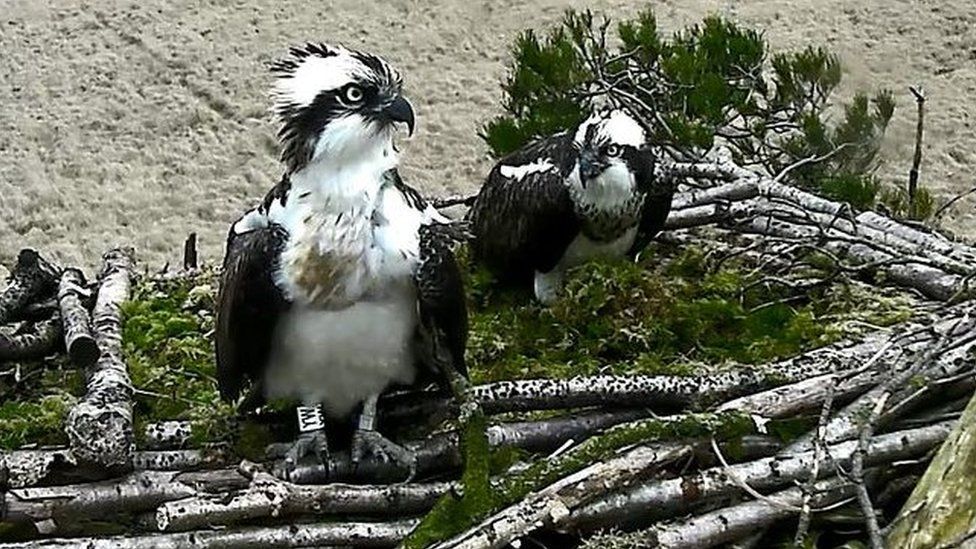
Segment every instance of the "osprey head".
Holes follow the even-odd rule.
[[[647,162],[653,165],[654,157],[648,145],[645,130],[637,121],[622,109],[597,111],[580,125],[574,136],[574,145],[579,151],[578,167],[580,183],[584,188],[594,180],[607,175],[625,177],[641,172],[646,168]]]
[[[395,123],[404,122],[412,135],[414,126],[414,114],[411,105],[401,94],[402,82],[399,74],[379,57],[338,46],[308,43],[304,46],[291,48],[287,57],[272,64],[271,69],[277,78],[273,88],[274,111],[282,124],[278,134],[281,144],[281,159],[293,173],[324,154],[338,159],[353,158],[392,147],[392,135]]]

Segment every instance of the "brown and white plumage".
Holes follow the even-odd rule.
[[[636,256],[662,227],[669,212],[674,190],[673,182],[656,174],[656,157],[641,126],[621,109],[596,112],[573,132],[564,132],[538,140],[503,158],[493,168],[467,214],[474,240],[472,246],[475,260],[485,265],[500,279],[517,284],[532,284],[537,298],[546,303],[551,302],[561,289],[563,271],[596,256]]]
[[[452,373],[465,374],[464,353],[467,324],[460,274],[450,247],[440,236],[439,216],[396,172],[398,154],[392,143],[394,125],[400,121],[413,128],[413,110],[401,95],[399,75],[380,58],[338,47],[310,45],[292,50],[290,56],[272,67],[278,77],[274,90],[285,174],[260,205],[236,220],[229,233],[217,313],[216,344],[219,386],[225,399],[236,399],[249,384],[257,389],[259,397],[295,399],[306,405],[322,405],[327,415],[342,419],[392,385],[413,384],[425,378],[449,384]]]

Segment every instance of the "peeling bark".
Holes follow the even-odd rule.
[[[83,275],[79,269],[69,268],[62,272],[59,284],[58,299],[64,330],[64,342],[69,356],[74,364],[85,369],[91,368],[97,361],[100,355],[99,348],[91,332],[91,318],[83,302],[91,295]]]
[[[909,549],[963,546],[964,542],[976,540],[976,396],[970,400],[961,418],[913,491],[894,522],[886,541],[888,546]]]
[[[276,527],[252,527],[235,530],[207,530],[174,534],[157,534],[153,535],[54,539],[30,542],[26,544],[0,544],[0,549],[46,549],[63,548],[108,549],[188,549],[197,548],[220,549],[286,549],[304,547],[323,547],[328,546],[385,548],[394,546],[417,524],[414,519],[386,523],[355,522],[341,523],[299,524]]]
[[[130,294],[130,276],[133,266],[132,251],[116,249],[105,254],[100,286],[92,317],[96,340],[100,351],[100,359],[89,374],[86,395],[69,413],[65,428],[74,456],[79,462],[96,468],[113,469],[125,469],[131,467],[132,454],[135,448],[131,399],[132,387],[122,355],[122,323],[120,307]]]
[[[24,249],[19,252],[16,264],[11,273],[8,285],[0,296],[0,325],[8,322],[33,301],[52,295],[56,292],[59,275],[58,268],[42,258],[34,249]]]

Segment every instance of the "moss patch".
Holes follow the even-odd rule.
[[[755,364],[786,357],[838,340],[845,332],[845,324],[856,313],[867,323],[886,325],[902,319],[911,311],[904,300],[881,300],[840,284],[793,295],[791,289],[772,283],[764,283],[761,275],[734,259],[717,264],[701,250],[690,248],[669,256],[659,247],[645,254],[643,262],[589,263],[569,272],[565,295],[549,309],[531,301],[530,296],[498,290],[484,272],[469,266],[471,331],[468,353],[474,383],[521,378],[564,377],[602,373],[633,374],[695,374],[697,364],[716,364],[728,361]]]
[[[217,389],[212,340],[213,316],[216,282],[213,273],[205,273],[193,277],[166,281],[144,280],[135,284],[131,299],[123,307],[124,320],[123,343],[125,356],[136,392],[134,404],[138,426],[155,421],[177,419],[190,420],[193,424],[193,441],[227,441],[236,430],[232,428],[235,414],[233,407],[221,401]]]

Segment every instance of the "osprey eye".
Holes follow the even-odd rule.
[[[363,90],[359,87],[354,85],[350,85],[345,89],[344,93],[344,97],[347,102],[352,103],[358,103],[363,100],[364,94]]]
[[[606,149],[606,154],[611,157],[615,157],[619,156],[622,152],[622,147],[614,144],[610,144]]]

